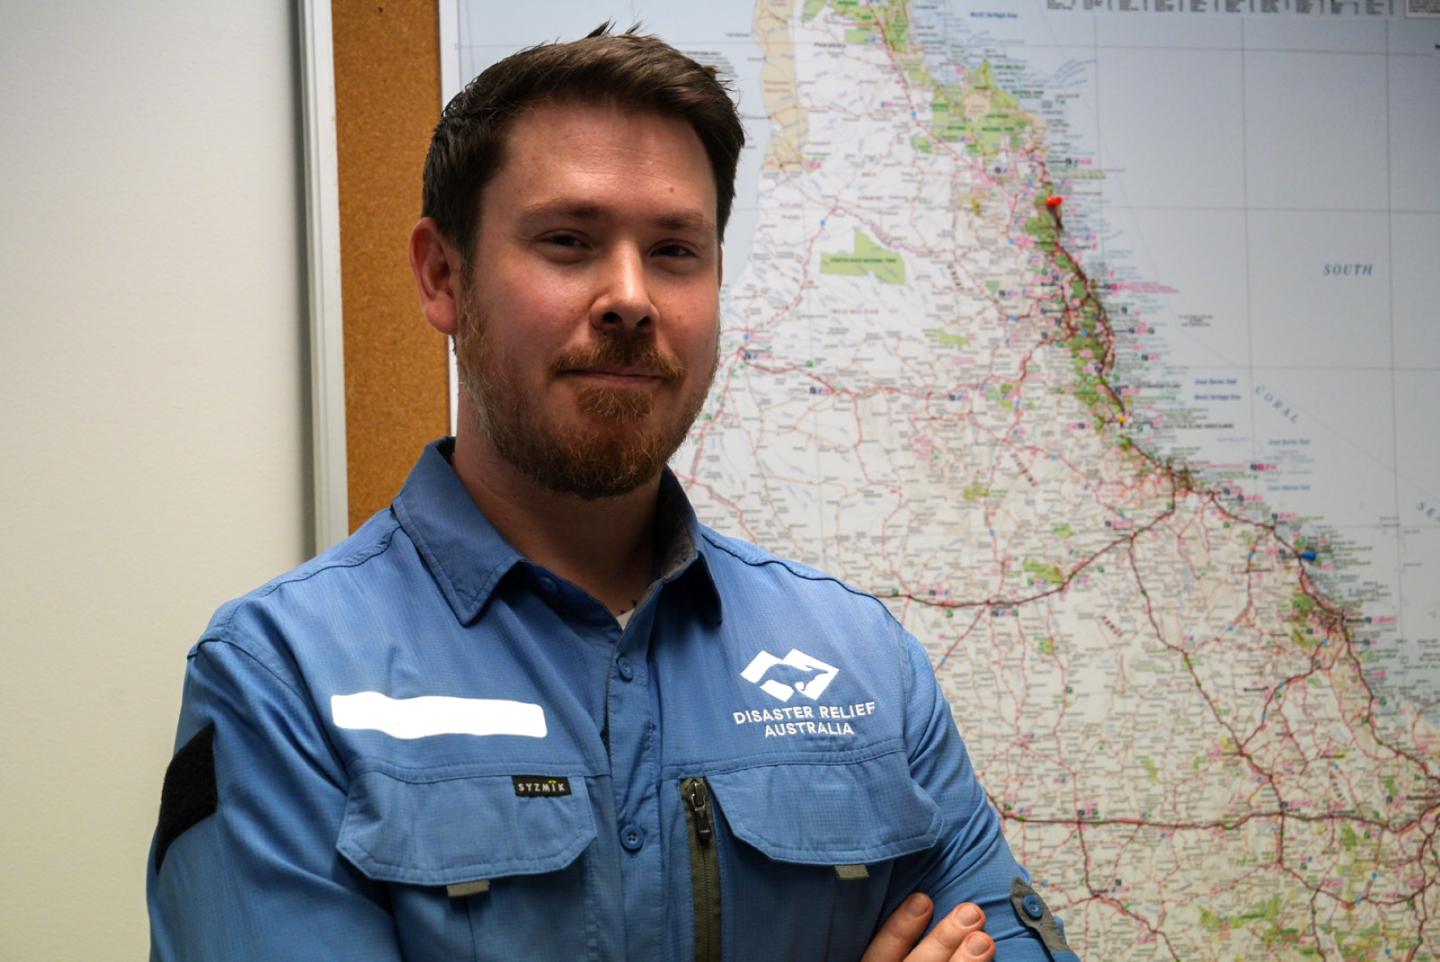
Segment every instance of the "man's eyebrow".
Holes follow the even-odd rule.
[[[607,211],[598,204],[582,200],[562,200],[537,203],[520,209],[519,217],[523,222],[554,217],[584,221],[599,221],[607,218]],[[703,233],[713,232],[715,228],[713,220],[698,210],[684,209],[663,213],[653,218],[652,224],[665,230],[692,231]]]
[[[715,228],[713,221],[702,213],[698,211],[680,211],[661,215],[653,222],[658,226],[668,230],[684,231],[689,230],[704,233],[714,232]]]
[[[520,210],[519,217],[523,220],[543,219],[549,217],[560,217],[577,220],[592,221],[603,219],[604,212],[599,205],[581,200],[552,200],[529,205]]]

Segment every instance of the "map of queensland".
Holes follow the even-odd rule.
[[[673,463],[706,523],[825,569],[878,596],[925,643],[1010,842],[1085,959],[1435,959],[1440,956],[1440,449],[1432,422],[1440,407],[1440,164],[1440,25],[1378,4],[1089,2],[765,0],[715,5],[671,23],[663,11],[638,10],[648,27],[734,79],[754,146],[729,234],[720,368],[707,410]],[[461,9],[459,82],[519,45],[635,15],[597,2],[558,25]]]

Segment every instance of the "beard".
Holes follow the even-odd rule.
[[[639,368],[661,377],[662,389],[678,384],[686,391],[676,416],[667,423],[653,422],[654,405],[650,392],[643,388],[585,386],[577,393],[578,423],[569,427],[547,412],[515,379],[514,369],[496,356],[487,330],[490,320],[469,295],[463,300],[455,342],[456,360],[462,394],[493,449],[519,472],[551,491],[592,500],[626,494],[654,479],[683,441],[703,405],[718,364],[718,350],[709,370],[696,387],[684,388],[688,371],[679,361],[660,353],[651,334],[620,328],[606,332],[600,340],[557,357],[546,372],[553,378],[573,370],[607,366]]]

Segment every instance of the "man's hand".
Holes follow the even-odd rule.
[[[883,925],[870,944],[860,962],[992,962],[995,954],[995,942],[981,930],[985,920],[983,911],[972,903],[962,903],[946,916],[922,942],[916,943],[933,913],[933,902],[922,893],[914,893],[905,900]]]

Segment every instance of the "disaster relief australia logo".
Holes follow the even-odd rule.
[[[763,725],[765,738],[799,735],[854,736],[855,732],[852,722],[857,718],[873,714],[877,704],[872,701],[842,705],[818,704],[820,697],[839,673],[839,668],[792,648],[782,659],[762,649],[741,673],[741,677],[781,703],[784,707],[738,710],[731,713],[736,725]],[[797,693],[805,700],[790,703]]]

